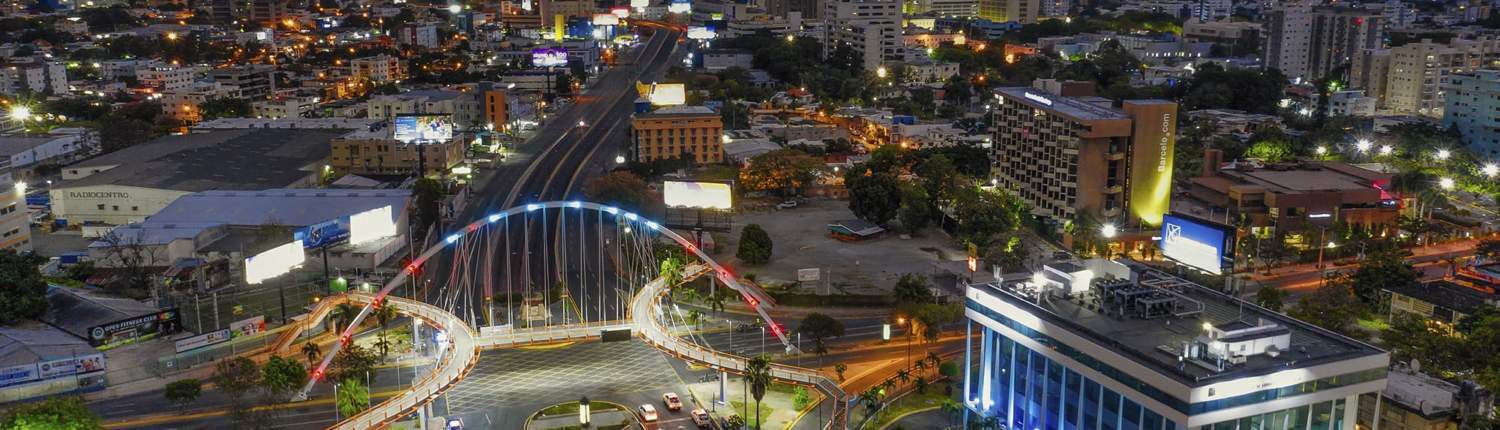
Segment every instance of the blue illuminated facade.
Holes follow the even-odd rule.
[[[1025,313],[1028,303],[984,287],[970,286],[965,304],[971,341],[965,351],[964,400],[969,423],[980,423],[982,428],[1040,430],[1353,430],[1358,395],[1383,388],[1386,371],[1383,352],[1375,351],[1380,358],[1374,368],[1367,359],[1334,371],[1338,374],[1275,387],[1253,377],[1213,381],[1221,391],[1240,382],[1256,389],[1235,395],[1214,396],[1212,390],[1179,381],[1163,375],[1140,371],[1140,366],[1126,366],[1132,359],[1116,345],[1079,345],[1078,336],[1056,336],[1067,328],[1047,323],[1047,317]],[[1208,398],[1190,401],[1206,392]]]

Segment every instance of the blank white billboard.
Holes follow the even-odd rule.
[[[350,244],[356,245],[379,239],[397,235],[397,226],[393,216],[392,207],[388,205],[356,214],[350,216],[350,233],[349,240]]]
[[[245,259],[245,283],[250,284],[256,284],[268,279],[287,273],[292,269],[303,264],[305,260],[304,248],[301,240],[295,240]]]
[[[732,186],[726,183],[686,181],[670,181],[664,181],[663,190],[665,204],[669,207],[679,207],[728,210],[732,208]]]

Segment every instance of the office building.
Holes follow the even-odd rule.
[[[1302,244],[1322,243],[1321,237],[1309,237],[1334,224],[1358,226],[1379,237],[1383,231],[1394,234],[1400,210],[1400,196],[1391,192],[1391,174],[1372,171],[1358,166],[1336,162],[1301,161],[1286,163],[1264,163],[1253,160],[1224,162],[1220,150],[1207,150],[1204,157],[1202,175],[1191,179],[1186,195],[1174,202],[1174,211],[1222,222],[1245,217],[1249,228],[1258,236],[1282,238],[1289,234],[1301,235]]]
[[[962,402],[969,417],[1000,424],[998,428],[1024,429],[1233,430],[1274,429],[1354,430],[1360,396],[1385,389],[1389,354],[1371,346],[1133,262],[1094,260],[1049,264],[1029,279],[970,285],[965,289],[968,332],[979,337],[966,344]]]
[[[1011,87],[997,89],[992,123],[995,129],[992,141],[993,177],[997,185],[1026,201],[1035,213],[1060,227],[1081,213],[1091,213],[1105,220],[1140,222],[1151,226],[1159,223],[1168,203],[1177,120],[1176,103],[1157,100],[1126,100],[1122,109],[1111,108],[1109,99],[1092,96],[1092,88],[1059,84],[1060,92],[1052,93],[1037,88]]]
[[[355,174],[360,175],[413,175],[421,171],[423,176],[436,177],[444,175],[462,162],[465,148],[465,140],[458,136],[443,142],[409,144],[394,140],[394,127],[378,122],[374,127],[352,131],[329,142],[331,149],[330,165],[335,175]]]
[[[163,113],[188,124],[195,123],[202,119],[202,104],[208,101],[218,99],[238,99],[243,98],[237,87],[222,84],[214,82],[194,82],[187,86],[173,90],[163,91],[160,102]]]
[[[999,23],[1013,22],[1021,24],[1035,23],[1040,15],[1042,0],[978,0],[978,16],[983,19]]]
[[[1343,7],[1313,7],[1307,66],[1303,80],[1316,80],[1337,71],[1342,67],[1352,67],[1359,63],[1358,58],[1369,49],[1383,48],[1384,29],[1383,18],[1379,12],[1361,8]]]
[[[1289,79],[1316,79],[1308,77],[1308,56],[1311,46],[1312,7],[1309,3],[1299,0],[1293,0],[1285,2],[1279,2],[1267,13],[1265,46],[1263,50],[1265,57],[1265,68],[1279,70]]]
[[[1443,126],[1458,129],[1467,145],[1481,157],[1493,159],[1500,156],[1500,70],[1476,70],[1472,72],[1453,74],[1450,78],[1446,93]]]
[[[722,120],[719,114],[701,106],[672,106],[658,109],[649,113],[637,114],[632,117],[632,145],[634,160],[644,162],[682,157],[692,160],[697,165],[722,163],[725,159],[722,144],[724,134]]]
[[[839,46],[848,47],[861,55],[863,70],[874,70],[884,64],[902,61],[904,52],[901,23],[902,15],[900,0],[826,0],[823,18],[824,56],[828,56]]]
[[[1400,115],[1417,115],[1437,119],[1442,118],[1445,104],[1446,85],[1453,74],[1464,73],[1480,69],[1500,67],[1500,40],[1491,35],[1472,39],[1454,39],[1447,43],[1437,43],[1426,39],[1391,48],[1385,88],[1384,106],[1390,113]]]

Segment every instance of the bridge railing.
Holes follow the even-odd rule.
[[[477,343],[481,349],[537,343],[541,343],[598,337],[602,330],[625,329],[630,328],[630,321],[606,321],[583,324],[573,324],[561,326],[548,326],[529,328],[488,330],[482,328]]]
[[[386,306],[393,306],[415,318],[421,318],[448,335],[444,353],[433,371],[419,381],[410,389],[371,408],[349,417],[330,428],[336,429],[365,429],[378,428],[404,417],[435,398],[463,378],[475,365],[479,356],[478,349],[478,336],[462,319],[437,307],[417,301],[386,295],[384,302]],[[367,303],[373,300],[374,296],[361,293],[350,294],[350,300]]]

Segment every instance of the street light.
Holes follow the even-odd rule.
[[[617,155],[615,158],[615,163],[618,164],[623,164],[626,162],[626,158],[622,155]]]
[[[447,7],[447,9],[450,13],[454,14],[461,13],[463,6],[458,4],[452,4]]]
[[[1326,155],[1327,151],[1327,148],[1323,146],[1318,146],[1315,151],[1317,155],[1321,156]]]
[[[1383,155],[1389,155],[1393,152],[1393,148],[1389,145],[1382,145],[1379,150],[1380,154]]]
[[[8,115],[9,118],[15,121],[25,121],[29,119],[32,113],[30,107],[22,105],[18,105],[11,108]]]
[[[886,67],[882,65],[877,68],[876,71],[877,77],[883,79],[887,77],[888,71]]]
[[[1447,190],[1452,190],[1456,184],[1452,178],[1444,177],[1439,180],[1439,184],[1442,189]]]
[[[1105,223],[1101,228],[1101,233],[1105,239],[1111,239],[1115,237],[1118,233],[1118,228],[1112,223]]]
[[[1367,139],[1360,139],[1356,141],[1356,148],[1360,153],[1368,152],[1372,146],[1372,142]]]
[[[1485,175],[1489,177],[1493,177],[1500,173],[1500,165],[1491,163],[1482,167],[1481,172]]]
[[[1436,154],[1436,158],[1440,160],[1447,160],[1451,156],[1451,152],[1447,149],[1439,149]]]

